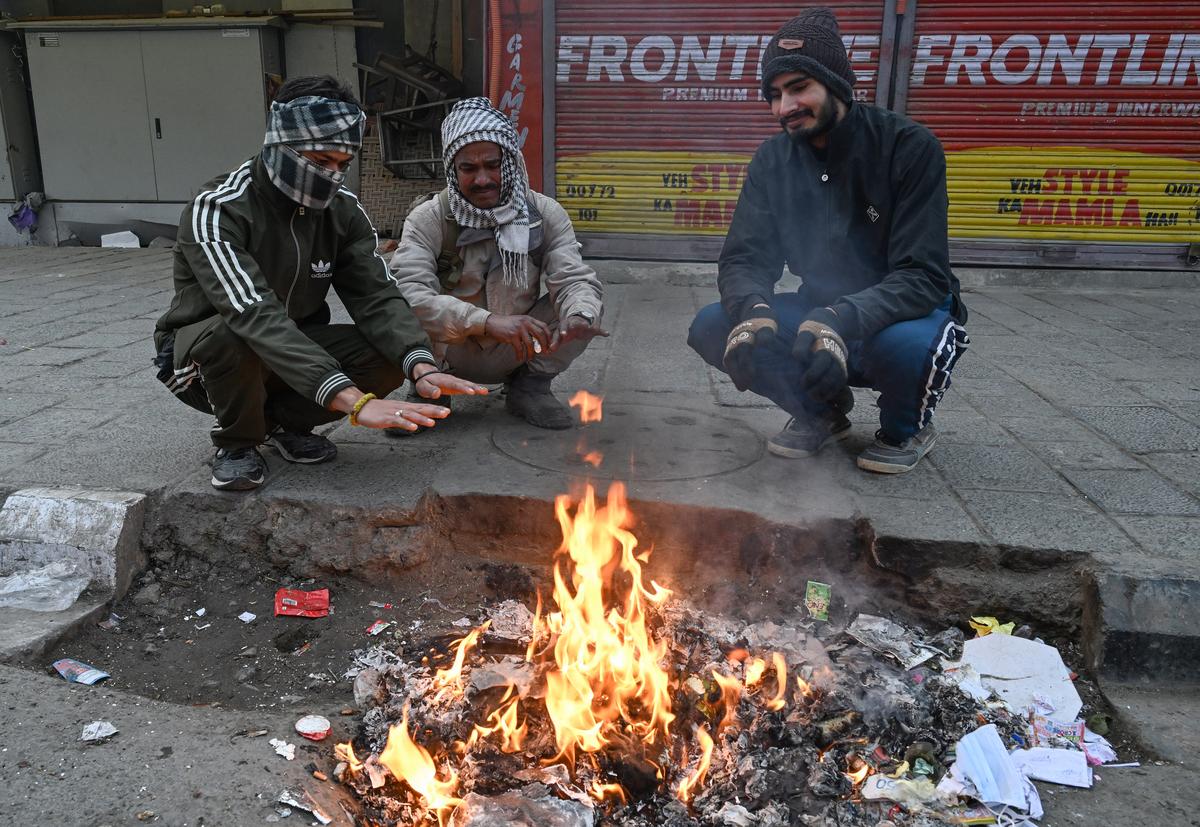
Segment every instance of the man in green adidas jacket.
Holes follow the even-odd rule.
[[[357,198],[341,185],[345,171],[361,145],[364,117],[351,91],[332,77],[307,77],[285,82],[273,103],[263,151],[233,171],[211,181],[183,211],[174,258],[174,300],[155,326],[158,376],[184,403],[217,417],[210,435],[216,447],[211,483],[218,489],[243,490],[261,486],[268,468],[256,446],[269,443],[287,461],[312,464],[334,459],[337,447],[311,429],[347,414],[357,426],[411,430],[433,426],[449,409],[438,405],[381,399],[409,378],[421,398],[436,399],[445,394],[487,392],[483,387],[440,371],[424,333],[376,250],[377,234]],[[332,326],[325,299],[332,285],[355,324]]]
[[[506,383],[506,409],[537,427],[561,429],[573,425],[569,409],[550,392],[551,381],[582,353],[592,338],[601,334],[602,286],[594,270],[583,261],[569,217],[556,200],[530,190],[524,162],[512,123],[483,97],[459,101],[441,125],[447,188],[410,212],[391,266],[405,296],[433,342],[435,354],[457,375],[477,382]]]

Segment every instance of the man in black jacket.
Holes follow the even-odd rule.
[[[282,85],[273,103],[262,151],[235,170],[214,180],[183,210],[174,259],[175,297],[154,331],[159,379],[184,403],[217,417],[210,436],[216,447],[211,483],[220,490],[245,490],[263,484],[267,466],[256,447],[266,442],[287,461],[312,464],[332,460],[338,451],[331,441],[311,429],[347,414],[356,426],[413,430],[447,416],[447,407],[380,399],[408,379],[422,397],[433,400],[444,394],[485,393],[487,389],[440,371],[425,334],[377,251],[378,237],[358,199],[341,185],[346,171],[362,142],[364,116],[350,90],[331,76],[297,78]],[[331,326],[326,297],[332,285],[356,324]]]
[[[814,7],[787,22],[771,40],[762,59],[762,91],[784,131],[761,145],[751,163],[719,261],[718,284],[722,301],[702,309],[692,324],[688,343],[709,363],[727,372],[738,387],[770,398],[793,417],[767,448],[780,457],[806,457],[850,433],[851,384],[879,391],[880,429],[856,462],[865,470],[895,474],[913,469],[937,440],[932,413],[950,383],[950,372],[968,344],[958,281],[949,268],[945,160],[940,143],[927,129],[893,112],[854,101],[854,76],[832,11]],[[785,265],[804,282],[796,294],[773,292]]]

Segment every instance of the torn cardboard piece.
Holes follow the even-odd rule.
[[[1043,643],[1002,634],[990,634],[965,642],[961,664],[947,664],[947,668],[955,668],[963,664],[969,665],[977,672],[984,687],[994,692],[1012,708],[1023,713],[1032,710],[1049,719],[1070,724],[1076,720],[1082,708],[1082,701],[1072,682],[1070,673],[1056,649]]]

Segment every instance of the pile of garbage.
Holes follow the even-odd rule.
[[[366,821],[375,824],[413,824],[436,820],[462,827],[519,823],[558,825],[815,825],[1026,824],[1043,815],[1035,781],[1091,787],[1092,767],[1118,758],[1109,743],[1079,720],[1084,705],[1056,648],[1012,633],[1012,625],[981,617],[972,624],[978,636],[968,640],[958,628],[928,635],[914,626],[862,613],[845,627],[809,616],[748,625],[677,602],[654,609],[653,624],[668,646],[674,733],[691,733],[671,750],[650,750],[634,738],[568,763],[558,752],[551,722],[534,701],[545,696],[545,673],[526,658],[535,615],[519,603],[508,600],[458,624],[482,631],[469,649],[445,636],[359,650],[349,673],[359,708],[366,710],[353,743],[339,746],[336,778],[354,791]],[[440,802],[396,777],[381,760],[398,725],[426,753],[428,779],[442,783]],[[512,698],[522,698],[522,739],[518,742],[473,734],[480,724],[496,732],[498,715]],[[464,692],[437,692],[436,670],[457,656]],[[680,796],[680,781],[692,786]]]

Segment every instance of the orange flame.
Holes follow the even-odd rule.
[[[462,672],[467,654],[471,648],[477,645],[479,637],[490,626],[490,620],[473,630],[455,643],[457,647],[454,661],[449,668],[437,670],[433,680],[433,685],[437,692],[435,699],[440,698],[448,692],[455,692],[459,694],[463,693]]]
[[[573,761],[576,749],[596,753],[612,740],[623,720],[629,732],[649,743],[668,734],[672,719],[668,673],[659,665],[667,658],[667,643],[653,640],[647,624],[646,603],[663,603],[671,593],[652,581],[648,589],[642,578],[642,562],[634,553],[638,540],[627,528],[631,521],[622,484],[614,483],[609,489],[606,505],[598,508],[593,487],[589,484],[573,518],[569,512],[570,498],[561,495],[556,501],[556,512],[564,538],[558,554],[569,559],[555,564],[553,598],[559,610],[546,615],[546,627],[554,637],[554,668],[547,672],[546,706],[555,731],[558,753],[551,761]],[[610,583],[617,573],[622,584],[628,583],[628,592],[618,596]]]
[[[601,464],[603,460],[603,453],[596,451],[590,451],[582,456],[582,460],[586,463],[598,468]]]
[[[712,676],[722,690],[722,701],[725,708],[725,715],[716,728],[718,733],[727,726],[736,723],[736,716],[737,706],[741,696],[742,686],[735,678],[723,676],[713,669]]]
[[[776,695],[766,703],[766,709],[773,711],[782,710],[786,704],[785,700],[787,685],[787,667],[786,662],[782,654],[776,652],[771,655],[775,670],[777,683]]]
[[[535,614],[531,625],[530,638],[526,651],[525,657],[525,661],[532,664],[540,632],[543,627],[541,613],[542,615],[542,599],[540,589],[537,592]]]
[[[463,801],[452,796],[459,778],[452,768],[447,768],[447,778],[441,781],[437,776],[437,769],[431,756],[425,749],[411,739],[408,732],[408,706],[403,711],[401,724],[390,727],[386,745],[378,760],[394,776],[403,781],[424,799],[427,806],[436,813],[439,823],[444,825],[446,815]]]
[[[767,663],[763,658],[753,657],[746,661],[744,676],[744,683],[747,688],[753,687],[760,682],[765,673]]]
[[[810,696],[813,692],[813,688],[812,684],[804,680],[801,676],[797,675],[796,678],[797,686],[802,695],[806,697]]]
[[[602,801],[609,797],[615,798],[623,804],[628,804],[628,798],[624,789],[619,783],[607,784],[600,784],[598,780],[594,780],[589,790],[589,794],[597,800]]]
[[[584,390],[579,390],[569,400],[570,406],[579,408],[580,422],[585,424],[602,421],[602,397],[593,395]]]
[[[347,767],[351,774],[356,774],[362,771],[364,763],[356,757],[351,743],[348,742],[336,744],[334,750],[335,758],[347,764]]]
[[[696,789],[702,784],[710,765],[713,748],[713,741],[706,730],[698,727],[695,731],[697,740],[701,747],[701,755],[695,771],[681,781],[677,789],[677,798],[684,803],[689,802],[693,796]]]
[[[863,762],[858,770],[844,773],[849,778],[855,787],[861,784],[871,773],[871,768],[867,763]]]
[[[518,725],[518,709],[519,697],[512,697],[515,689],[511,684],[501,701],[501,705],[486,720],[492,726],[476,725],[467,742],[467,750],[480,738],[499,732],[502,738],[501,751],[505,753],[513,753],[522,749],[527,733],[527,723],[523,722]]]

